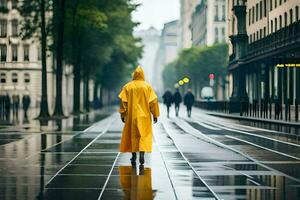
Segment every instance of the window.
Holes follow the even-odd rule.
[[[256,8],[252,7],[252,25],[254,23],[255,15],[255,9]]]
[[[251,25],[251,9],[249,9],[248,14],[249,21],[249,25]]]
[[[274,29],[276,32],[277,30],[277,18],[275,18],[274,26],[275,24]]]
[[[287,24],[287,13],[285,11],[284,16],[284,25],[286,28]]]
[[[11,47],[12,51],[12,61],[16,61],[14,62],[18,61],[18,45],[13,44]]]
[[[297,22],[299,19],[299,6],[296,6],[295,10],[295,14],[296,16],[295,17]]]
[[[277,0],[275,0],[275,4],[274,2],[275,6],[274,4],[275,8],[277,8]]]
[[[261,28],[260,31],[260,38],[261,40],[263,36],[262,33],[263,32]]]
[[[2,83],[6,83],[6,74],[5,73],[1,73],[0,76],[0,82]]]
[[[0,56],[1,62],[6,62],[7,52],[7,48],[5,44],[1,44],[0,47],[0,53],[1,55]]]
[[[258,21],[258,4],[256,4],[256,21]]]
[[[279,5],[283,4],[282,3],[282,0],[279,0]]]
[[[24,45],[23,49],[24,47],[24,61],[29,61],[29,45]]]
[[[273,6],[272,3],[273,5],[273,0],[270,0],[270,11],[272,11]]]
[[[17,83],[18,81],[18,74],[16,73],[12,73],[12,81],[13,83]]]
[[[18,35],[18,21],[19,20],[16,19],[12,20],[12,35],[13,37],[17,37]]]
[[[267,33],[266,32],[266,27],[264,27],[264,36],[265,38]]]
[[[225,21],[226,15],[226,10],[225,5],[222,5],[222,20]]]
[[[262,12],[263,10],[262,5],[262,1],[260,1],[260,9],[259,7],[260,15],[260,19],[262,19],[263,13]]]
[[[18,0],[12,0],[12,8],[15,9],[16,9],[18,4]]]
[[[290,9],[290,24],[294,23],[293,22],[293,11],[294,10]]]
[[[42,56],[41,55],[41,49],[40,46],[37,50],[37,60],[40,61]]]
[[[0,8],[4,8],[7,9],[7,0],[0,0]]]
[[[219,20],[218,11],[218,6],[216,4],[215,9],[215,21],[218,21]]]
[[[215,43],[217,43],[219,41],[218,36],[219,38],[218,28],[215,28]]]
[[[222,31],[222,41],[225,42],[225,28],[223,26]]]
[[[24,76],[24,82],[26,83],[30,83],[30,75],[27,73],[25,73]]]
[[[279,19],[279,29],[283,28],[282,27],[282,16],[280,14]]]
[[[1,19],[0,22],[0,37],[6,37],[7,35],[7,20],[3,19]]]
[[[271,20],[271,33],[273,33],[273,20]]]
[[[267,11],[267,5],[266,0],[264,0],[264,17],[266,17]]]

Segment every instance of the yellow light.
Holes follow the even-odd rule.
[[[178,82],[180,86],[184,85],[184,81],[182,80],[181,80]]]
[[[184,83],[189,83],[190,81],[191,80],[187,77],[186,77],[183,79]]]

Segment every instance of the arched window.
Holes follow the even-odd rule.
[[[2,83],[6,83],[6,74],[5,73],[1,73],[0,76],[0,82]]]
[[[29,73],[25,73],[24,76],[24,82],[26,83],[30,83],[30,77]]]
[[[17,19],[13,19],[12,22],[12,35],[13,37],[17,37],[18,35],[18,20]]]
[[[271,20],[271,33],[273,33],[273,20]]]
[[[287,24],[287,13],[285,11],[284,16],[284,25],[286,28]]]
[[[279,29],[283,28],[282,27],[282,16],[280,14],[279,19]]]
[[[274,22],[275,28],[274,26],[275,33],[277,30],[277,18],[275,18],[275,24]]]
[[[13,83],[17,83],[18,81],[18,74],[16,73],[12,73],[12,81]]]

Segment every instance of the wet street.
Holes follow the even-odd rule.
[[[289,200],[300,199],[300,139],[296,132],[287,132],[274,128],[266,129],[259,127],[250,126],[246,123],[209,115],[195,108],[192,117],[187,119],[185,109],[181,109],[180,116],[176,118],[172,107],[170,118],[166,118],[164,107],[160,106],[162,115],[158,124],[154,125],[154,141],[152,154],[146,154],[146,162],[144,166],[131,167],[129,158],[131,154],[119,154],[118,149],[123,125],[116,111],[103,111],[46,125],[34,125],[27,128],[23,126],[2,125],[0,129],[0,199],[6,200],[19,199],[110,199],[217,199],[280,200],[285,199]]]

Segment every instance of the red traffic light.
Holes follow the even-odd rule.
[[[215,79],[215,74],[211,73],[210,75],[209,73],[209,79]]]

